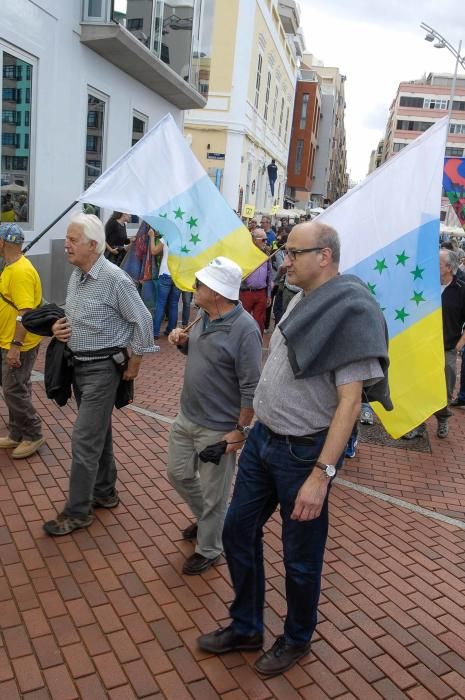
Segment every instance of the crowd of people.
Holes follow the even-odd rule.
[[[15,222],[24,222],[28,220],[28,214],[27,195],[23,192],[18,192],[12,193],[7,190],[4,194],[1,195],[0,206],[0,223]]]
[[[64,307],[42,306],[39,274],[21,252],[24,234],[16,222],[0,224],[0,255],[7,265],[0,279],[0,339],[4,397],[8,410],[8,435],[0,439],[0,448],[11,449],[13,458],[30,456],[44,443],[41,422],[32,402],[31,375],[41,335],[53,336],[46,353],[45,385],[66,381],[72,385],[78,408],[71,439],[72,454],[68,495],[63,511],[42,526],[54,538],[92,525],[96,508],[116,508],[120,502],[112,437],[112,411],[124,391],[140,374],[144,354],[155,352],[165,316],[168,341],[187,357],[179,411],[170,431],[167,460],[167,478],[192,511],[193,520],[181,537],[196,543],[194,552],[183,564],[184,575],[199,575],[215,565],[224,550],[234,589],[229,625],[199,637],[199,648],[212,654],[263,648],[265,589],[262,528],[278,506],[281,518],[287,611],[282,635],[255,661],[255,669],[265,677],[283,673],[309,652],[316,621],[328,524],[330,486],[344,459],[364,402],[379,401],[387,411],[392,409],[387,378],[388,358],[386,322],[379,306],[365,284],[353,275],[339,275],[340,243],[336,230],[316,220],[272,229],[269,217],[248,221],[253,242],[269,256],[260,267],[244,279],[240,266],[221,255],[195,273],[193,300],[198,311],[194,324],[186,314],[178,325],[178,305],[181,294],[169,274],[167,242],[143,221],[132,245],[126,232],[127,214],[115,211],[105,228],[95,214],[74,214],[68,224],[64,250],[73,268]],[[459,279],[457,253],[444,247],[440,252],[448,399],[453,395],[452,357],[465,346],[465,283]],[[262,368],[262,339],[275,317],[267,361]],[[437,414],[439,430],[450,413],[448,405]],[[239,451],[238,468],[232,497],[230,492]],[[41,333],[30,320],[39,317]],[[190,313],[192,296],[185,300]],[[462,406],[460,395],[452,405]]]

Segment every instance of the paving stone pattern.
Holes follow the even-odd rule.
[[[419,700],[465,698],[465,531],[336,484],[331,494],[331,519],[318,626],[310,655],[285,675],[264,681],[251,669],[257,653],[229,654],[219,658],[198,651],[196,636],[227,622],[232,590],[225,560],[201,577],[184,577],[181,572],[183,560],[194,548],[180,538],[180,530],[189,523],[190,513],[166,480],[165,469],[168,424],[128,410],[114,412],[114,431],[122,504],[114,511],[98,511],[96,522],[87,530],[54,540],[43,533],[41,524],[62,508],[67,490],[74,405],[61,409],[46,399],[41,381],[34,382],[35,400],[44,421],[47,445],[28,460],[12,461],[5,450],[0,455],[0,699],[46,700],[161,698],[172,700],[221,698],[225,700],[308,699]],[[451,421],[451,437],[441,442],[434,437],[434,422],[430,426],[432,455],[363,443],[356,458],[345,463],[343,478],[464,521],[465,491],[463,437],[464,414],[459,411]],[[136,404],[161,415],[176,415],[185,360],[161,338],[162,352],[146,360],[136,390]],[[265,546],[267,584],[266,645],[281,633],[285,604],[279,516],[275,514],[266,529]],[[0,401],[0,433],[4,434],[5,405]],[[42,369],[43,353],[36,369]]]

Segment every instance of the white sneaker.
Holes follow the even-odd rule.
[[[35,453],[45,442],[45,438],[42,438],[34,441],[24,440],[13,450],[12,455],[13,459],[19,459],[28,457]]]
[[[7,449],[15,448],[16,447],[20,444],[18,440],[17,442],[8,436],[4,436],[6,437],[0,437],[0,448]]]

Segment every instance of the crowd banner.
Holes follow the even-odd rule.
[[[443,187],[450,202],[459,220],[461,226],[465,229],[465,159],[448,157],[444,162],[444,170]]]
[[[446,404],[445,371],[438,250],[439,246],[440,212],[445,148],[449,120],[445,117],[380,167],[319,216],[318,221],[333,226],[341,236],[341,272],[355,274],[365,282],[384,312],[389,331],[390,343],[389,349],[390,359],[389,377],[394,410],[388,413],[377,402],[372,406],[389,434],[396,439],[414,428]]]
[[[80,202],[138,215],[163,236],[169,247],[168,265],[174,282],[182,290],[191,292],[196,272],[218,256],[225,256],[233,260],[241,267],[245,276],[266,260],[266,256],[253,244],[250,233],[222,196],[192,152],[172,117],[169,113],[139,141],[110,167],[78,198]]]

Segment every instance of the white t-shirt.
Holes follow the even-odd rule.
[[[168,259],[169,251],[168,246],[164,239],[165,238],[160,238],[159,242],[163,244],[163,254],[159,270],[159,275],[165,274],[166,275],[170,275],[168,264]]]

